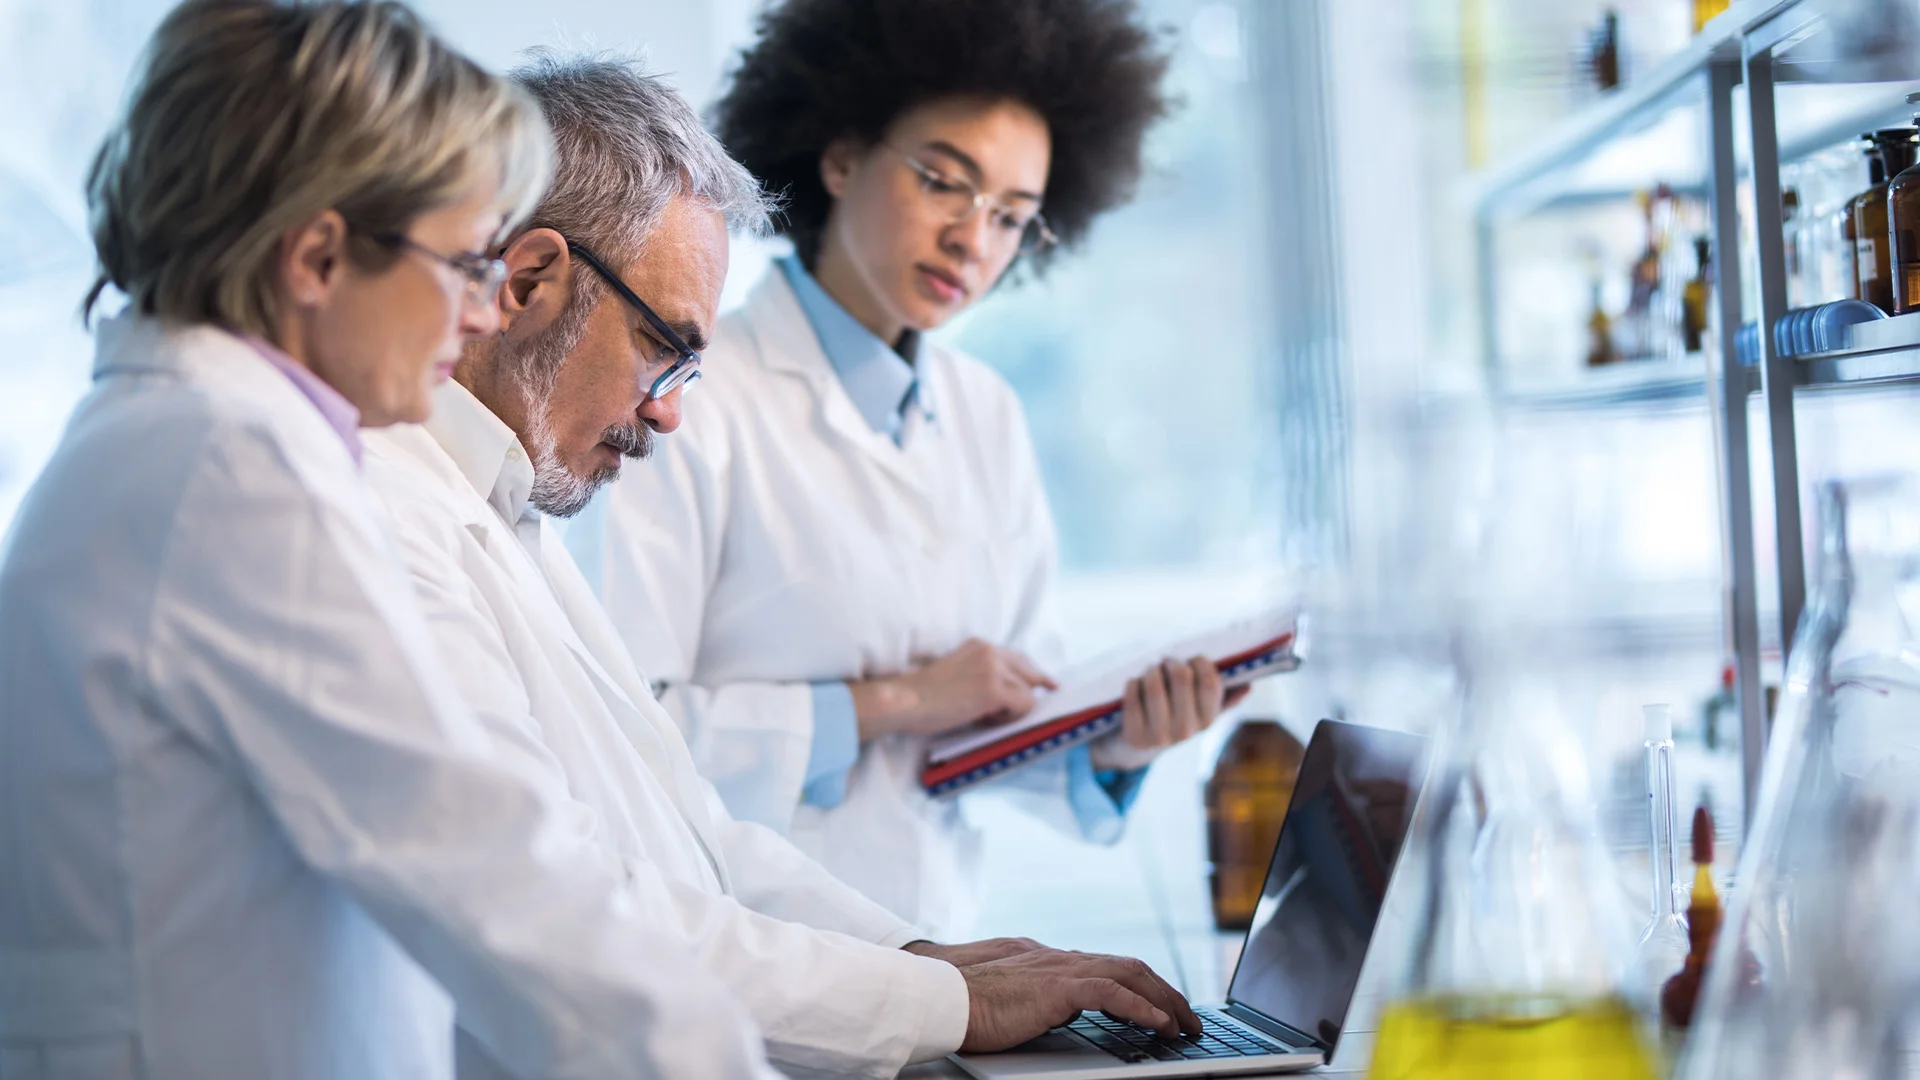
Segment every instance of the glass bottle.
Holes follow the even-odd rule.
[[[1790,309],[1810,306],[1814,301],[1809,300],[1801,237],[1804,222],[1801,217],[1801,196],[1796,188],[1786,188],[1782,195],[1783,258],[1788,290],[1788,305]]]
[[[1691,856],[1695,868],[1686,921],[1688,945],[1681,967],[1660,989],[1660,1012],[1663,1030],[1682,1033],[1691,1025],[1706,967],[1724,915],[1712,876],[1714,853],[1714,823],[1707,806],[1696,808],[1691,827]]]
[[[1723,930],[1712,957],[1681,1075],[1689,1080],[1853,1078],[1884,1080],[1907,1075],[1904,1057],[1920,1050],[1912,1025],[1920,1006],[1920,918],[1914,917],[1920,888],[1920,634],[1920,480],[1897,477],[1821,485],[1818,577],[1790,653],[1748,842],[1741,854]]]
[[[1587,322],[1588,334],[1588,350],[1585,361],[1587,367],[1600,367],[1616,362],[1621,359],[1614,343],[1612,321],[1606,312],[1602,300],[1602,285],[1597,279],[1591,285],[1591,308]]]
[[[1868,136],[1874,143],[1880,163],[1874,174],[1880,178],[1855,201],[1854,220],[1857,272],[1860,288],[1860,298],[1890,312],[1893,306],[1893,267],[1891,258],[1887,178],[1903,172],[1915,163],[1914,128],[1896,128],[1877,131]]]
[[[1486,1077],[1550,1077],[1556,1080],[1651,1080],[1656,1074],[1631,985],[1632,930],[1595,824],[1584,753],[1544,695],[1493,694],[1477,683],[1443,765],[1430,783],[1401,886],[1417,906],[1404,965],[1391,985],[1369,1068],[1370,1080],[1479,1080]]]
[[[1239,724],[1224,745],[1205,787],[1213,916],[1219,929],[1245,929],[1251,924],[1305,750],[1300,741],[1272,719],[1248,719]]]
[[[1703,347],[1708,324],[1708,313],[1712,290],[1710,240],[1705,235],[1694,238],[1697,267],[1695,275],[1683,286],[1682,329],[1683,347],[1687,353],[1699,353]]]
[[[1843,235],[1852,247],[1854,274],[1851,299],[1866,299],[1862,292],[1857,225],[1860,217],[1862,204],[1868,200],[1870,195],[1884,184],[1886,177],[1878,148],[1871,135],[1862,135],[1865,141],[1864,154],[1868,162],[1869,180],[1868,187],[1848,201],[1843,212]]]
[[[1888,216],[1892,261],[1893,315],[1920,310],[1920,165],[1910,165],[1898,174],[1890,174],[1887,182]],[[1907,96],[1909,105],[1920,105],[1920,91]],[[1920,114],[1916,114],[1916,126],[1920,128]],[[1908,160],[1914,160],[1910,150]]]
[[[1648,705],[1644,710],[1647,794],[1650,830],[1651,908],[1649,920],[1640,933],[1638,949],[1641,980],[1649,1001],[1657,1001],[1660,987],[1681,968],[1689,952],[1688,924],[1681,914],[1683,887],[1676,885],[1676,858],[1674,804],[1674,748],[1671,707],[1666,705]]]

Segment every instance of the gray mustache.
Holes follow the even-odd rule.
[[[630,459],[643,459],[649,456],[653,447],[652,431],[644,425],[636,422],[609,427],[603,434],[602,441],[616,450],[622,457]]]

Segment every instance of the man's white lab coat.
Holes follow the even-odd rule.
[[[747,1017],[658,923],[635,909],[620,865],[568,826],[558,792],[498,754],[442,672],[403,569],[344,442],[292,383],[239,338],[213,328],[172,328],[125,315],[101,327],[94,385],[17,517],[0,558],[0,1076],[17,1078],[415,1080],[452,1075],[454,1011],[495,1058],[528,1076],[770,1076]]]
[[[957,1048],[967,1029],[968,999],[964,981],[952,965],[899,951],[922,933],[838,881],[782,838],[762,826],[735,821],[697,771],[677,728],[653,697],[566,550],[544,517],[527,506],[533,471],[514,433],[457,382],[438,391],[434,416],[425,426],[400,427],[368,436],[368,480],[387,505],[438,645],[465,696],[506,751],[571,787],[581,836],[596,839],[626,862],[635,901],[661,926],[689,941],[707,967],[744,1000],[766,1036],[770,1056],[783,1068],[834,1075],[890,1076],[911,1060],[934,1059]]]
[[[848,778],[844,801],[829,810],[801,802],[813,739],[812,682],[904,674],[976,637],[1023,651],[1045,670],[1058,672],[1064,652],[1051,597],[1057,559],[1054,529],[1022,409],[1009,386],[981,363],[930,341],[922,341],[917,368],[933,417],[909,410],[901,444],[872,428],[843,389],[785,274],[775,267],[753,290],[744,307],[723,319],[705,363],[708,376],[684,398],[682,427],[660,441],[654,460],[634,463],[608,491],[601,582],[603,600],[639,667],[665,686],[660,697],[683,728],[699,766],[738,817],[768,823],[864,894],[938,935],[963,935],[970,922],[979,840],[953,800],[930,799],[919,783],[927,740],[892,734],[866,744]],[[1082,831],[1069,812],[1065,755],[1054,754],[992,785],[1076,836]],[[1124,823],[1109,807],[1094,840],[1116,840]]]

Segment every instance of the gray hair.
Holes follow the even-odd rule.
[[[730,230],[764,236],[769,230],[772,203],[752,174],[730,157],[683,98],[658,77],[643,73],[638,58],[605,53],[563,57],[550,50],[536,48],[510,77],[537,100],[554,135],[558,158],[555,179],[528,226],[552,228],[607,259],[625,260],[641,250],[675,195],[688,194],[723,214]]]

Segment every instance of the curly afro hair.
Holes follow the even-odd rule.
[[[1051,166],[1043,204],[1047,220],[1065,247],[1082,240],[1097,215],[1130,199],[1139,181],[1144,132],[1172,106],[1161,85],[1169,60],[1156,35],[1136,23],[1132,0],[786,0],[760,17],[758,40],[742,53],[727,91],[715,107],[715,130],[729,151],[786,203],[780,228],[811,267],[833,201],[820,180],[820,157],[831,142],[844,136],[877,143],[895,118],[921,103],[961,96],[1020,101],[1047,121],[1052,145]],[[1025,257],[1037,273],[1051,257],[1050,248]]]

